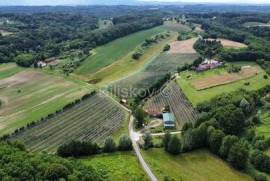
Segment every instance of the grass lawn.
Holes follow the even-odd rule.
[[[9,63],[5,64],[0,64],[0,79],[3,79],[11,76],[25,69],[23,68],[18,66],[14,63]]]
[[[117,181],[140,181],[149,180],[140,166],[138,161],[136,157],[133,153],[134,152],[116,152],[118,153],[105,154],[97,155],[82,159],[80,160],[86,165],[90,165],[94,167],[103,176],[104,180]]]
[[[7,78],[5,78],[0,80],[0,98],[3,103],[0,109],[0,135],[12,132],[17,128],[24,126],[28,123],[38,120],[43,117],[47,116],[48,114],[55,113],[55,111],[60,109],[66,104],[79,98],[85,94],[91,91],[90,85],[82,85],[69,80],[65,78],[53,75],[49,75],[41,71],[31,69],[27,69]]]
[[[170,37],[163,40],[162,40],[156,44],[154,44],[145,50],[145,51],[142,57],[138,60],[134,60],[132,57],[133,51],[132,51],[125,56],[109,66],[106,67],[97,72],[89,77],[90,80],[100,80],[99,84],[106,84],[115,81],[132,74],[133,73],[141,69],[149,62],[159,55],[162,51],[165,45],[168,44],[173,41],[177,39],[177,33],[175,32],[171,32],[171,36]]]
[[[195,180],[205,181],[209,181],[213,180],[214,181],[219,180],[242,181],[253,180],[249,176],[233,169],[229,165],[219,158],[215,156],[206,150],[199,150],[188,153],[181,154],[178,156],[173,156],[166,153],[163,149],[159,149],[155,148],[156,149],[151,149],[147,151],[142,151],[145,159],[159,180],[163,180],[165,176],[167,176],[176,180],[192,181]]]
[[[257,75],[250,78],[244,80],[240,80],[229,84],[223,85],[218,86],[203,90],[197,90],[191,85],[191,81],[216,75],[219,75],[227,71],[223,68],[218,68],[220,69],[215,69],[203,72],[198,73],[193,71],[187,71],[180,73],[180,77],[177,81],[180,86],[189,100],[190,100],[194,107],[201,103],[205,101],[208,101],[218,95],[225,93],[229,93],[237,90],[241,88],[248,90],[257,90],[269,84],[270,84],[270,79],[264,79],[263,77],[266,73],[262,69],[262,72]],[[257,66],[255,63],[242,62],[236,64],[244,65],[248,65]],[[247,82],[251,83],[247,87],[243,84]],[[191,80],[186,77],[190,74],[192,78]]]
[[[270,110],[263,110],[260,115],[261,122],[262,123],[258,125],[255,130],[256,131],[256,135],[262,136],[266,136],[264,137],[269,138],[270,136]],[[270,155],[270,151],[269,149],[269,153]]]
[[[94,73],[99,70],[111,64],[127,55],[128,53],[132,51],[147,38],[148,38],[154,35],[165,31],[165,30],[162,26],[154,28],[147,30],[141,31],[127,36],[122,38],[120,38],[107,44],[99,47],[94,50],[94,55],[90,56],[89,56],[75,72],[76,74],[84,76],[87,75]]]

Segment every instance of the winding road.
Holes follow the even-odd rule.
[[[146,173],[149,177],[151,181],[157,181],[157,179],[153,173],[150,168],[147,164],[143,158],[142,153],[141,155],[140,149],[137,143],[137,142],[140,138],[141,134],[134,131],[134,125],[133,127],[134,118],[131,114],[129,125],[129,134],[132,141],[133,148],[137,157],[138,158],[141,165]]]

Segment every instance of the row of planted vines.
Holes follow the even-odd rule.
[[[153,116],[157,116],[161,115],[166,106],[169,106],[170,110],[174,115],[176,119],[177,123],[180,128],[187,122],[195,122],[195,121],[198,117],[198,115],[196,111],[192,106],[190,102],[187,99],[184,94],[179,87],[175,82],[170,82],[166,87],[157,94],[147,100],[147,101],[144,108],[149,114]]]
[[[14,134],[10,139],[11,141],[18,140],[24,143],[29,151],[40,151],[55,152],[57,148],[61,145],[66,143],[72,140],[89,140],[101,143],[105,138],[111,135],[122,127],[122,123],[128,118],[128,112],[126,111],[119,105],[113,101],[105,95],[101,93],[96,93],[89,98],[62,112],[57,114],[51,118],[40,122],[34,126]]]

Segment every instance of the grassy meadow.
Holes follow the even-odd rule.
[[[256,130],[256,135],[261,136],[266,136],[264,137],[269,138],[270,136],[270,110],[268,109],[269,110],[265,109],[267,110],[262,110],[262,111],[260,115],[261,123],[257,126],[256,127],[255,132]],[[269,152],[270,154],[270,149]]]
[[[162,149],[153,148],[147,151],[143,151],[143,154],[146,161],[150,166],[152,170],[159,180],[164,180],[164,177],[168,177],[171,179],[178,180],[191,181],[195,180],[206,181],[226,180],[237,181],[244,181],[253,180],[249,176],[238,171],[232,168],[226,163],[222,160],[209,152],[210,151],[204,150],[199,150],[188,153],[183,153],[178,156],[174,156],[170,155]]]
[[[216,75],[220,75],[224,73],[226,71],[225,68],[217,68],[219,69],[215,69],[202,72],[198,73],[194,71],[187,71],[180,73],[180,77],[177,81],[179,85],[184,92],[187,97],[195,107],[198,104],[211,99],[218,95],[225,93],[229,93],[237,90],[242,88],[248,90],[257,90],[265,86],[266,85],[270,84],[270,79],[265,79],[262,77],[266,74],[264,70],[261,71],[261,73],[247,79],[240,80],[235,82],[224,85],[222,85],[203,90],[196,90],[191,84],[192,81]],[[254,63],[243,62],[239,63],[236,64],[243,65],[258,66]],[[247,82],[251,83],[249,84],[251,85],[245,85],[243,84]],[[188,78],[188,76],[190,76],[193,78]]]
[[[18,66],[14,63],[8,63],[6,64],[0,64],[0,80],[11,76],[19,72],[25,68],[23,68]]]
[[[45,117],[49,114],[54,113],[55,111],[60,109],[68,103],[73,101],[79,98],[85,94],[91,91],[89,86],[76,83],[65,78],[53,75],[49,75],[41,71],[31,69],[27,69],[19,72],[11,76],[4,78],[0,80],[0,98],[3,103],[0,109],[0,135],[12,132],[17,128],[24,126],[28,123],[38,120],[43,117]],[[7,71],[0,68],[0,75],[4,75],[1,73]]]
[[[138,180],[143,181],[147,181],[148,179],[141,167],[136,157],[133,152],[116,152],[118,153],[102,154],[85,158],[80,160],[86,165],[92,166],[97,169],[98,172],[101,173],[104,180],[117,181],[133,181]]]
[[[113,41],[109,43],[99,47],[94,50],[94,54],[88,57],[82,64],[75,72],[77,74],[82,76],[86,76],[90,74],[92,74],[105,67],[117,61],[125,56],[130,52],[132,51],[146,39],[154,35],[165,31],[164,28],[160,27],[156,27],[148,30],[141,31]]]

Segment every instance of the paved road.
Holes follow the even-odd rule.
[[[132,141],[133,148],[138,158],[140,163],[144,170],[147,174],[149,177],[151,181],[157,181],[157,179],[147,164],[143,158],[142,153],[141,155],[140,149],[137,143],[138,139],[139,141],[140,135],[140,134],[134,131],[133,123],[134,121],[134,117],[132,116],[130,117],[129,128],[129,134]]]

